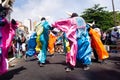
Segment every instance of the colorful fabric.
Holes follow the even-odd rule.
[[[66,63],[68,63],[68,62],[73,66],[77,65],[76,64],[76,58],[81,61],[84,63],[82,64],[90,64],[91,62],[91,55],[90,57],[91,53],[91,48],[89,39],[88,32],[86,30],[86,24],[83,18],[79,17],[73,17],[75,18],[70,18],[65,20],[61,20],[54,23],[53,26],[63,31],[64,33],[65,31],[65,35],[63,36],[67,39],[64,39],[64,42],[67,47],[66,48],[67,53],[66,56]]]
[[[69,42],[65,37],[64,42],[65,48],[65,52],[70,52],[70,43]]]
[[[91,47],[90,38],[87,30],[89,26],[87,26],[83,18],[77,18],[76,21],[77,19],[77,23],[79,26],[77,30],[77,43],[78,47],[77,56],[77,60],[82,63],[86,65],[92,64],[91,63],[91,55],[92,51]]]
[[[36,48],[37,43],[36,42],[36,35],[37,37],[36,32],[34,32],[30,37],[27,44],[28,45],[27,48],[29,50],[26,51],[26,55],[30,57],[32,57],[36,52],[35,48]]]
[[[66,53],[70,51],[70,45],[65,33],[63,33],[63,40],[64,52]]]
[[[12,40],[15,35],[15,30],[17,27],[18,26],[11,23],[9,23],[5,18],[1,20],[4,21],[5,25],[4,26],[0,26],[1,27],[1,31],[2,37],[0,46],[2,53],[0,56],[0,75],[6,72],[7,72],[8,68],[8,58],[7,60],[8,56],[8,49],[10,48],[12,41]]]
[[[54,48],[56,40],[57,40],[57,37],[51,32],[50,31],[49,37],[48,46],[48,50],[50,54],[54,54],[55,50],[54,49],[56,48]]]
[[[37,43],[36,48],[36,52],[39,53],[41,49],[42,45],[40,41],[40,36],[43,31],[43,29],[42,25],[38,24],[36,27],[37,36],[36,41]]]
[[[75,26],[76,22],[75,18],[71,18],[63,20],[56,21],[56,22],[52,24],[52,26],[57,28],[64,32],[65,32],[67,40],[69,41],[70,47],[70,51],[67,52],[66,57],[66,63],[70,63],[73,67],[74,66],[76,65],[76,61],[77,47],[76,34],[77,25],[76,24]]]
[[[38,60],[39,58],[40,63],[45,63],[46,59],[47,51],[48,44],[49,34],[50,25],[49,24],[46,20],[44,20],[39,24],[43,27],[43,31],[40,36],[40,41],[42,45],[41,44],[41,49],[38,55]]]
[[[100,35],[93,29],[91,27],[89,33],[91,38],[91,42],[92,48],[96,50],[97,53],[100,60],[101,60],[105,59],[109,57],[109,55],[104,46],[100,38]]]
[[[40,35],[37,35],[36,42],[37,43],[36,48],[35,47],[37,54],[41,49],[41,47],[42,45],[39,39],[40,39]]]

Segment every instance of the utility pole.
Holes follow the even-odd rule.
[[[112,5],[113,11],[114,23],[114,28],[116,25],[116,14],[114,4],[114,0],[112,0]]]

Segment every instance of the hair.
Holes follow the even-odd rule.
[[[117,31],[119,29],[115,28],[114,27],[114,31]]]
[[[46,19],[47,18],[43,17],[42,16],[41,21],[46,20]]]
[[[71,18],[74,17],[78,17],[78,14],[76,13],[72,13]]]

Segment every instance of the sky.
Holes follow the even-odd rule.
[[[26,19],[37,20],[37,21],[41,19],[40,18],[39,16],[49,16],[49,18],[51,21],[51,22],[56,20],[65,18],[69,17],[66,13],[66,11],[71,12],[75,12],[79,14],[82,14],[83,11],[85,11],[85,9],[94,7],[95,4],[100,4],[100,7],[107,7],[106,11],[107,10],[111,11],[113,10],[112,6],[112,2],[111,1],[113,0],[15,0],[13,7],[13,11],[11,15],[14,19],[22,22],[23,21]],[[115,10],[120,11],[120,0],[114,0]]]

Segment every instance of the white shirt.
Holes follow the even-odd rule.
[[[113,30],[111,32],[111,41],[116,41],[118,36],[117,35],[118,32]],[[113,38],[113,36],[114,36],[114,37]]]

